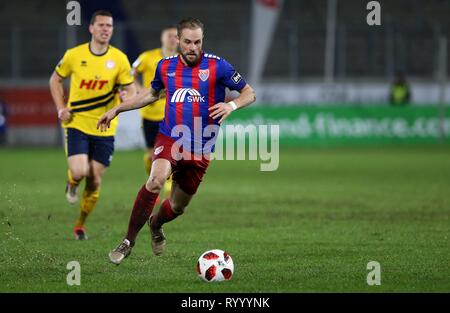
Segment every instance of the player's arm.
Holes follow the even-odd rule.
[[[125,101],[111,109],[102,116],[99,120],[96,128],[102,131],[106,131],[110,126],[111,121],[119,114],[122,112],[138,109],[147,105],[154,102],[159,99],[159,93],[152,88],[149,89],[137,94],[134,97],[126,99]]]
[[[252,87],[247,83],[241,90],[239,96],[234,100],[227,103],[218,103],[212,106],[208,109],[210,112],[210,117],[216,119],[220,117],[219,124],[220,124],[235,110],[248,106],[256,100],[256,95]]]
[[[134,97],[137,93],[135,83],[136,85],[136,81],[132,83],[127,85],[125,85],[120,87],[120,93],[119,91],[121,101],[125,101]]]
[[[49,81],[50,91],[57,110],[59,119],[64,122],[71,119],[71,114],[70,109],[66,107],[64,96],[63,78],[54,71],[51,76]]]

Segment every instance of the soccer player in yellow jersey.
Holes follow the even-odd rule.
[[[131,67],[126,55],[118,49],[109,44],[113,31],[113,19],[111,13],[107,11],[96,11],[91,18],[89,29],[92,36],[91,41],[67,50],[62,59],[56,67],[50,79],[50,90],[58,112],[58,116],[65,131],[66,137],[66,152],[68,159],[68,180],[66,188],[66,197],[69,203],[75,203],[78,199],[77,190],[81,181],[86,178],[85,187],[80,203],[80,214],[75,224],[74,231],[75,238],[79,240],[87,239],[84,225],[87,217],[93,210],[99,197],[101,178],[111,161],[114,149],[114,138],[117,122],[108,131],[103,133],[96,129],[98,119],[106,112],[120,102],[119,88],[124,93],[122,100],[135,95],[134,78],[131,72]],[[70,77],[70,92],[67,104],[64,99],[63,80]]]
[[[132,65],[135,78],[135,82],[138,92],[143,89],[148,89],[154,77],[156,68],[159,61],[163,58],[177,54],[177,46],[178,42],[176,25],[171,25],[162,29],[160,38],[162,47],[142,52]],[[152,162],[151,158],[153,154],[154,145],[156,136],[159,130],[159,124],[164,117],[165,99],[165,94],[161,93],[160,99],[149,105],[140,109],[140,113],[142,118],[142,126],[147,149],[144,158],[145,169],[149,175]],[[166,181],[163,192],[167,195],[170,193],[171,185],[171,178]],[[138,81],[139,75],[142,75],[142,86]]]

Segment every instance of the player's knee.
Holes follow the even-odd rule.
[[[184,213],[186,208],[187,208],[187,206],[177,205],[173,206],[172,205],[172,210],[178,215],[180,215]]]
[[[73,179],[78,181],[83,179],[84,178],[88,176],[88,169],[82,168],[83,167],[79,167],[77,168],[71,169],[71,174]]]
[[[92,188],[93,186],[92,190],[96,190],[100,188],[101,182],[102,181],[101,176],[94,176],[92,182]]]
[[[94,191],[99,189],[101,184],[101,176],[99,175],[93,175],[95,176],[90,176],[86,181],[86,189]]]
[[[157,177],[150,177],[146,184],[146,188],[151,192],[155,193],[159,193],[163,187],[164,183],[165,180],[161,179],[160,179]]]
[[[172,200],[170,200],[171,209],[178,215],[180,215],[184,213],[187,207],[188,206],[184,203],[182,203]]]

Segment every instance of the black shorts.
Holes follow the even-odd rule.
[[[160,121],[153,121],[145,119],[142,119],[142,127],[147,148],[153,148],[155,143],[155,139],[159,131],[159,127]]]
[[[87,154],[89,159],[90,160],[94,160],[108,167],[112,159],[113,154],[114,150],[114,136],[97,136],[89,135],[77,129],[71,128],[66,128],[66,151],[68,156],[79,154]]]

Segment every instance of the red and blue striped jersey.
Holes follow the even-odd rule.
[[[185,148],[190,147],[190,151],[197,152],[208,150],[213,152],[214,145],[219,129],[218,120],[213,120],[209,115],[208,107],[224,101],[226,88],[239,91],[247,84],[240,74],[224,59],[208,53],[202,53],[201,58],[196,66],[188,66],[183,63],[179,55],[165,58],[160,61],[157,66],[154,79],[151,84],[152,88],[157,92],[165,89],[166,101],[164,118],[160,124],[160,132],[176,140],[186,141],[190,136],[190,142],[182,142]]]

